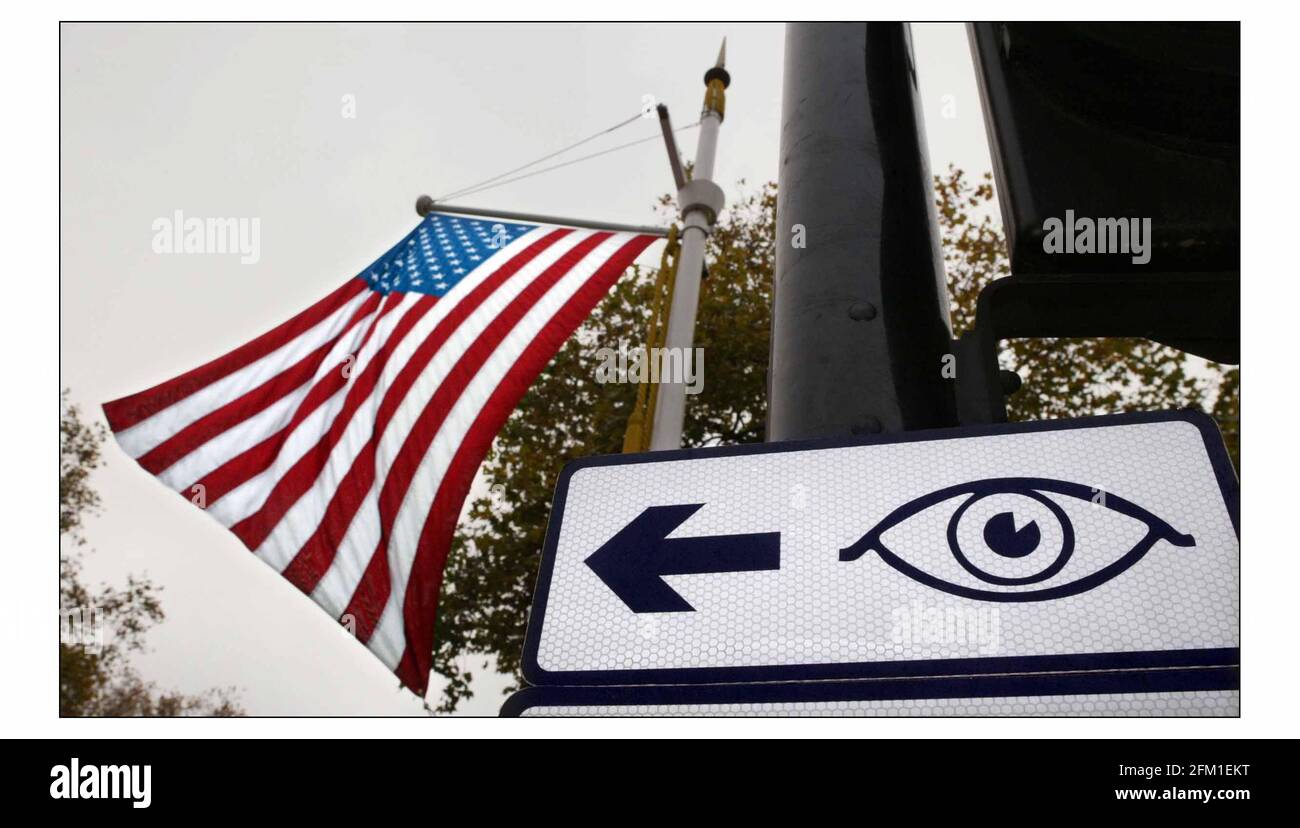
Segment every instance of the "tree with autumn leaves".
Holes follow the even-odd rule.
[[[60,580],[59,716],[170,716],[191,715],[228,716],[243,715],[232,690],[222,688],[194,695],[160,689],[137,672],[131,658],[145,649],[147,630],[164,619],[159,587],[144,576],[128,575],[124,585],[89,585],[81,569],[87,549],[83,531],[86,520],[100,508],[100,499],[91,481],[94,470],[102,464],[101,449],[107,435],[103,426],[86,422],[77,406],[68,403],[66,390],[61,399],[60,426],[60,486],[59,490]]]

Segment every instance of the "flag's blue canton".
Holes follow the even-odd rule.
[[[394,292],[419,292],[442,297],[472,271],[517,238],[533,229],[535,225],[511,223],[489,219],[483,220],[431,212],[410,234],[359,275],[374,289],[383,294]]]

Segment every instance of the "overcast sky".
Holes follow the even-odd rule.
[[[61,32],[61,383],[92,419],[102,422],[99,403],[144,389],[228,351],[292,315],[366,266],[417,222],[412,203],[421,192],[439,195],[500,173],[632,116],[648,94],[669,105],[678,126],[696,120],[702,96],[701,78],[726,34],[731,78],[715,178],[735,197],[734,182],[776,180],[778,163],[783,36],[782,24],[580,25],[357,25],[63,25]],[[111,444],[94,483],[103,498],[103,514],[88,523],[88,578],[120,583],[129,572],[145,572],[160,586],[167,620],[150,634],[151,652],[138,661],[143,674],[163,686],[189,692],[234,685],[252,714],[419,714],[423,708],[372,655],[304,596],[246,551],[232,535],[152,478]],[[671,183],[661,143],[649,143],[465,199],[464,204],[635,223],[655,222],[652,203]],[[952,23],[913,26],[932,171],[952,163],[980,173],[990,166],[964,29]],[[248,266],[232,255],[158,255],[152,250],[153,222],[180,209],[188,216],[260,218],[261,260]],[[461,712],[493,715],[501,705],[503,680],[489,675]],[[581,148],[575,155],[656,134],[657,122],[647,119]],[[695,131],[679,138],[686,157],[694,155]],[[355,102],[355,118],[344,117],[347,95]]]

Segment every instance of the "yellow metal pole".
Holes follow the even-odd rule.
[[[652,381],[653,356],[662,345],[666,330],[666,317],[671,306],[679,249],[677,226],[670,228],[650,300],[651,313],[647,324],[645,373],[638,387],[637,394],[624,436],[623,453],[645,452],[649,447],[658,395],[658,383]]]

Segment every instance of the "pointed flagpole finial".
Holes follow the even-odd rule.
[[[720,80],[724,89],[730,85],[730,77],[725,68],[726,46],[726,39],[724,36],[717,59],[716,64],[705,73],[704,80],[706,87],[712,80]]]

